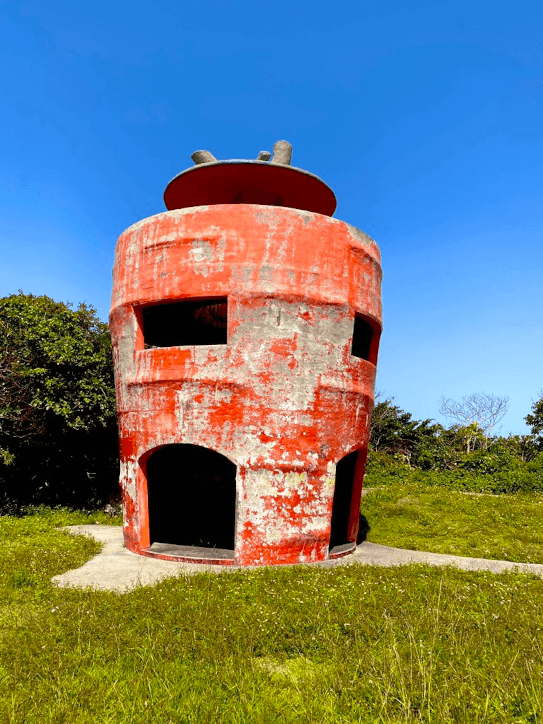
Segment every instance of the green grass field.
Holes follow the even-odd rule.
[[[126,594],[58,589],[50,584],[51,576],[77,566],[98,551],[95,542],[57,530],[58,525],[109,520],[104,516],[41,511],[22,518],[0,517],[0,648],[0,722],[23,724],[136,723],[274,722],[341,723],[405,722],[532,723],[543,721],[543,580],[520,574],[495,575],[415,566],[393,569],[352,566],[330,569],[314,567],[277,568],[178,578]],[[375,517],[375,534],[382,526]]]
[[[362,512],[366,516],[371,527],[368,538],[372,542],[404,548],[520,562],[543,563],[543,495],[534,493],[520,493],[508,495],[465,493],[436,486],[429,487],[397,484],[390,484],[383,487],[367,489],[362,501]]]

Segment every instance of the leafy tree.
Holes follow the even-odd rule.
[[[377,402],[373,411],[370,429],[370,446],[373,451],[380,451],[404,460],[410,466],[418,463],[418,459],[421,454],[427,455],[438,443],[439,433],[444,429],[430,419],[422,421],[413,420],[412,415],[393,403],[393,397]]]
[[[515,435],[509,434],[507,438],[501,437],[494,439],[492,444],[492,448],[503,448],[512,452],[515,457],[524,463],[531,462],[536,456],[538,452],[538,446],[534,435]]]
[[[540,394],[540,399],[534,402],[531,409],[533,413],[530,413],[524,418],[527,424],[531,428],[531,432],[535,439],[534,441],[539,448],[543,449],[543,390]]]
[[[18,506],[37,502],[92,505],[115,495],[117,472],[117,435],[112,361],[108,326],[100,321],[92,307],[82,304],[76,309],[45,296],[26,295],[20,292],[0,299],[0,496],[0,504]]]
[[[460,442],[462,451],[465,447],[465,453],[468,454],[472,453],[477,449],[485,448],[487,445],[487,439],[483,431],[477,422],[472,422],[471,424],[463,425],[456,424],[450,427],[449,430],[456,442]]]

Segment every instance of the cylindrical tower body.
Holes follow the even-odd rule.
[[[242,202],[176,208],[141,221],[122,233],[116,248],[111,323],[117,386],[125,540],[129,551],[164,558],[239,565],[288,564],[326,560],[353,551],[356,545],[362,482],[373,402],[378,345],[381,328],[380,257],[376,243],[356,228],[323,214],[299,208]],[[233,183],[244,164],[231,166]]]

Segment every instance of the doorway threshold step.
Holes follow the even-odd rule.
[[[218,560],[233,560],[235,556],[234,550],[218,548],[214,548],[198,546],[178,545],[167,543],[154,542],[147,550],[152,553],[164,555],[188,558]]]
[[[329,558],[341,557],[355,550],[356,548],[356,542],[349,542],[344,544],[333,546],[329,551]]]

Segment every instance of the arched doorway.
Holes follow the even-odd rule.
[[[203,549],[203,555],[210,555],[213,551],[220,557],[232,557],[234,549],[236,504],[236,465],[220,453],[204,447],[190,444],[171,444],[158,449],[150,455],[147,461],[147,479],[150,537],[151,549],[159,551],[165,547],[187,547]]]
[[[331,554],[341,553],[342,550],[351,548],[356,544],[360,518],[360,504],[367,451],[366,449],[358,449],[343,457],[336,465],[336,471],[331,526],[331,532],[329,550]]]

